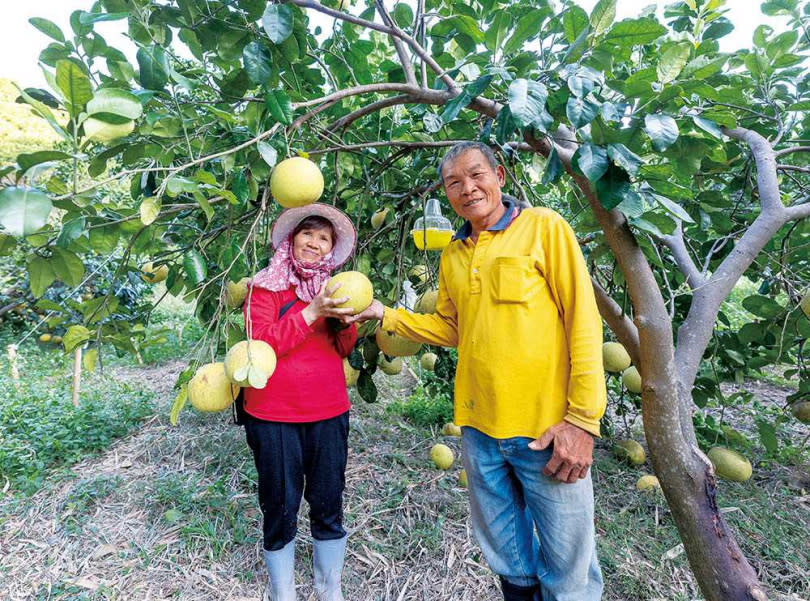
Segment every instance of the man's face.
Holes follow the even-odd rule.
[[[506,179],[503,167],[499,165],[493,170],[486,158],[479,150],[472,149],[462,154],[444,166],[442,173],[443,186],[450,204],[457,214],[475,225],[494,213],[499,212],[502,206],[501,187]]]

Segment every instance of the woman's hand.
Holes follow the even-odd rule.
[[[318,319],[322,317],[334,317],[339,319],[352,314],[352,308],[338,308],[337,306],[349,300],[349,297],[343,297],[333,298],[333,295],[342,284],[337,284],[328,289],[325,283],[320,292],[301,313],[304,318],[307,325],[310,325]]]

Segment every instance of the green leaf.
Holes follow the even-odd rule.
[[[671,46],[666,49],[661,56],[656,68],[658,79],[663,85],[675,81],[688,61],[691,53],[691,45],[687,42],[683,42]]]
[[[585,97],[594,89],[595,83],[592,79],[578,76],[572,76],[568,78],[567,83],[569,89],[576,97],[581,98]]]
[[[56,71],[55,80],[67,103],[68,112],[74,117],[78,115],[87,103],[93,96],[91,83],[89,78],[86,74],[77,64],[70,60],[59,60],[56,65]]]
[[[623,144],[618,143],[608,145],[607,152],[608,156],[615,164],[624,169],[631,175],[635,176],[639,168],[643,163],[643,159],[634,153]]]
[[[746,310],[755,315],[767,319],[771,319],[776,317],[784,311],[784,307],[770,297],[759,295],[752,295],[742,300],[742,305]]]
[[[611,210],[619,205],[632,191],[628,174],[622,169],[612,164],[610,164],[605,174],[596,183],[596,192],[601,205],[607,210]]]
[[[50,266],[47,258],[37,255],[35,255],[27,261],[27,269],[29,277],[29,285],[32,293],[35,298],[40,298],[56,278],[56,276]]]
[[[673,216],[682,221],[689,223],[694,223],[694,221],[688,212],[675,202],[664,196],[653,193],[651,195],[657,203]]]
[[[3,234],[0,234],[0,256],[6,256],[10,255],[12,251],[16,248],[16,243],[15,239],[11,236]]]
[[[517,50],[528,40],[539,35],[542,22],[545,20],[545,12],[539,9],[533,9],[519,19],[515,31],[503,47],[503,53],[506,55],[514,53]]]
[[[512,26],[513,18],[508,11],[497,11],[492,21],[488,26],[485,33],[485,43],[487,47],[494,52],[500,48],[508,33]]]
[[[608,32],[605,37],[606,41],[625,47],[629,47],[651,43],[666,33],[667,29],[652,18],[642,18],[633,20],[629,19],[624,20],[614,25]]]
[[[161,199],[155,195],[150,197],[144,198],[139,207],[140,218],[142,223],[146,226],[152,224],[159,215],[161,209],[162,203]]]
[[[372,378],[371,372],[365,369],[362,369],[358,377],[357,388],[359,394],[362,399],[368,403],[373,403],[377,401],[378,390]]]
[[[265,104],[271,115],[275,120],[285,125],[292,124],[292,119],[293,111],[290,99],[286,92],[282,90],[276,90],[268,92],[265,98]]]
[[[85,273],[85,268],[81,259],[74,253],[65,249],[54,247],[52,253],[49,263],[57,279],[72,287],[79,286]]]
[[[394,7],[391,14],[396,24],[401,28],[407,28],[414,24],[414,16],[412,8],[406,2],[398,2]]]
[[[129,92],[115,88],[104,88],[98,90],[87,104],[86,112],[90,115],[102,113],[116,115],[131,120],[139,119],[143,112],[143,108],[141,103],[137,96]]]
[[[693,122],[700,128],[718,139],[722,139],[723,135],[722,131],[718,125],[718,124],[711,120],[695,115],[693,118]]]
[[[773,0],[775,1],[764,2],[761,6],[761,10],[763,14],[770,16],[789,15],[795,11],[797,7],[797,0]]]
[[[30,24],[43,33],[61,43],[65,43],[65,37],[59,26],[47,19],[38,17],[33,17],[28,20]]]
[[[91,332],[85,326],[79,325],[73,325],[68,328],[63,337],[63,344],[66,351],[69,352],[82,345],[90,339]]]
[[[548,157],[546,168],[543,175],[541,184],[546,185],[556,182],[564,171],[564,167],[555,148],[553,146]]]
[[[160,46],[154,45],[150,47],[142,47],[138,49],[136,56],[139,67],[139,82],[145,89],[162,91],[169,80],[169,73],[170,69],[167,56],[164,49]]]
[[[590,27],[588,15],[580,6],[573,5],[563,13],[563,30],[567,41],[572,44]]]
[[[292,10],[287,4],[268,4],[262,17],[262,25],[269,39],[276,44],[280,44],[286,40],[293,32],[294,18]]]
[[[207,265],[205,259],[199,251],[195,250],[190,250],[184,255],[183,266],[188,280],[195,286],[205,281],[207,274]]]
[[[103,22],[120,20],[128,18],[130,16],[130,12],[111,12],[101,13],[80,11],[79,22],[84,25],[90,25],[99,22]]]
[[[38,100],[26,91],[19,87],[16,83],[12,82],[14,86],[18,89],[22,97],[34,110],[37,114],[47,121],[56,132],[64,139],[68,139],[69,136],[65,129],[57,122],[51,110],[42,102]]]
[[[59,161],[72,158],[72,155],[64,152],[51,150],[45,150],[43,151],[39,151],[28,154],[21,154],[17,156],[17,163],[22,170],[25,171],[36,165],[52,161]]]
[[[580,98],[572,95],[568,100],[566,106],[566,114],[569,121],[574,128],[578,129],[590,123],[597,115],[601,105],[590,97]]]
[[[438,36],[450,36],[454,33],[470,37],[475,43],[480,43],[484,42],[484,34],[479,27],[477,21],[471,17],[466,15],[455,15],[439,22],[434,25],[431,30],[431,35]]]
[[[644,130],[650,138],[654,149],[660,152],[664,151],[676,141],[679,135],[679,130],[676,122],[672,117],[662,114],[649,114],[645,116],[645,125]]]
[[[545,105],[548,94],[546,87],[542,83],[521,79],[515,79],[510,85],[508,91],[508,104],[513,118],[517,126],[521,128],[529,127],[539,120],[545,111]]]
[[[258,84],[266,84],[272,76],[272,56],[269,50],[260,41],[254,41],[244,47],[243,52],[243,62],[245,71],[252,82]]]
[[[465,86],[460,94],[446,103],[441,116],[443,122],[448,123],[457,117],[461,110],[467,106],[473,99],[484,91],[489,85],[493,77],[490,75],[486,75]]]
[[[257,149],[262,158],[267,164],[271,168],[276,165],[277,159],[278,154],[275,148],[263,141],[259,141],[257,144]]]
[[[596,35],[600,35],[611,26],[615,18],[617,0],[600,0],[591,12],[590,19],[591,28]]]
[[[776,430],[773,424],[762,419],[755,419],[760,440],[763,446],[769,454],[774,454],[778,451],[779,441],[776,434]]]
[[[84,369],[89,372],[93,372],[95,371],[98,358],[98,351],[97,347],[92,349],[88,349],[83,355],[82,361]]]
[[[183,383],[172,405],[170,412],[170,424],[175,427],[177,424],[180,412],[186,404],[188,396],[188,391],[187,384]]]
[[[246,203],[248,199],[248,185],[246,177],[243,171],[240,171],[234,175],[233,181],[231,186],[231,190],[236,197],[239,203],[242,204]]]
[[[51,200],[46,194],[36,189],[25,187],[16,187],[12,186],[0,190],[0,224],[8,234],[17,237],[24,237],[37,231],[45,225],[53,207]]]
[[[84,216],[79,216],[71,219],[63,218],[63,224],[59,235],[56,241],[56,245],[62,248],[67,248],[74,240],[78,239],[85,230],[86,220]]]
[[[572,158],[572,165],[579,169],[591,182],[595,182],[601,178],[607,170],[610,164],[606,150],[593,144],[588,143],[580,146],[574,154]]]

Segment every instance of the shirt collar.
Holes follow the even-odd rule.
[[[505,195],[502,198],[502,203],[506,208],[502,217],[493,225],[486,230],[488,231],[503,231],[509,226],[515,217],[514,212],[516,205],[515,199]],[[453,236],[453,240],[459,240],[464,241],[472,235],[472,225],[470,221],[466,221]]]

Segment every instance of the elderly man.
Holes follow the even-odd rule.
[[[381,319],[383,329],[428,344],[459,347],[455,386],[455,420],[462,430],[463,461],[468,477],[472,526],[491,569],[499,576],[505,601],[594,601],[601,598],[603,583],[596,555],[593,513],[593,494],[589,468],[592,462],[593,437],[599,435],[599,420],[604,412],[606,395],[601,353],[602,329],[587,268],[571,227],[556,212],[543,208],[523,208],[501,192],[506,173],[488,146],[465,141],[449,149],[439,168],[443,187],[454,211],[466,220],[440,258],[437,312],[429,315],[385,308],[378,300],[353,320]]]

